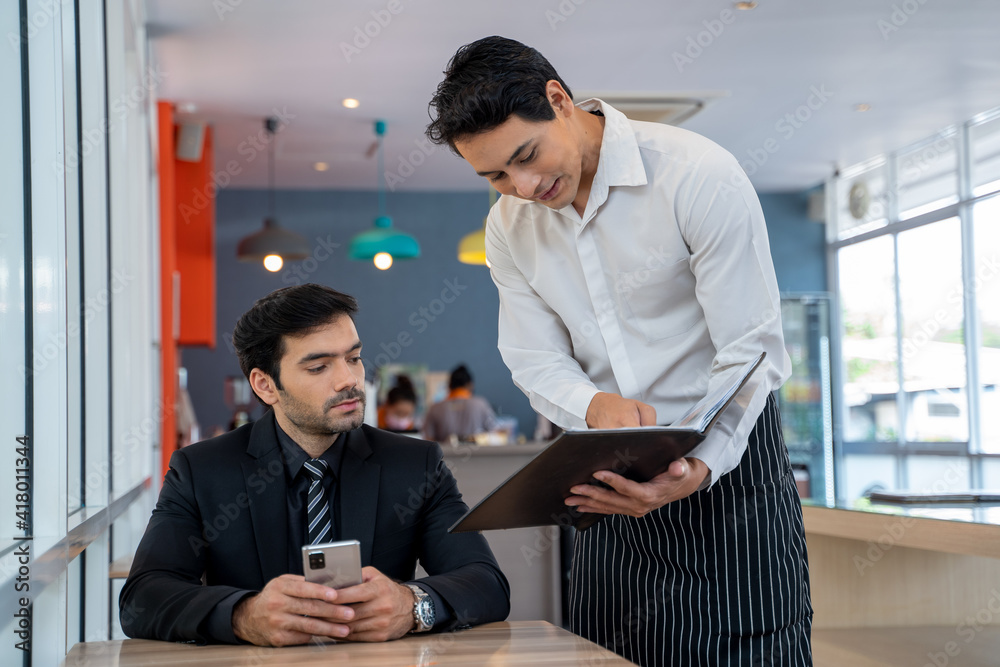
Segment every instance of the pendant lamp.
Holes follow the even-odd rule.
[[[460,262],[472,265],[482,265],[489,266],[486,258],[485,245],[485,227],[487,218],[484,218],[483,228],[468,234],[462,238],[458,246],[458,258]],[[491,209],[496,202],[497,196],[496,190],[490,186],[489,191]]]
[[[301,260],[310,256],[311,250],[305,238],[298,234],[281,228],[275,216],[274,195],[275,184],[274,169],[274,136],[278,122],[276,117],[265,118],[265,130],[268,135],[269,154],[268,159],[269,182],[268,189],[268,214],[264,221],[263,229],[246,237],[239,242],[237,249],[237,258],[242,261],[261,261],[267,270],[275,272],[281,269],[285,261]]]
[[[385,133],[386,125],[383,120],[376,120],[374,126],[377,144],[378,194],[378,214],[374,222],[374,229],[361,233],[353,237],[349,246],[348,255],[351,260],[373,260],[376,267],[384,271],[391,266],[394,259],[412,259],[420,256],[420,247],[418,241],[412,236],[393,228],[391,218],[386,215],[385,207],[384,158],[383,138]]]

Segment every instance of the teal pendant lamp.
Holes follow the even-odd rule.
[[[355,260],[373,260],[377,268],[384,270],[389,268],[395,259],[412,259],[420,256],[420,247],[418,241],[412,236],[393,228],[391,218],[386,215],[386,200],[385,186],[383,178],[384,167],[383,139],[387,125],[381,120],[376,120],[374,125],[377,143],[378,169],[378,215],[374,222],[374,229],[360,233],[352,238],[348,250],[349,258]]]

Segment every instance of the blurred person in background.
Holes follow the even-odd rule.
[[[426,439],[445,443],[453,438],[460,440],[468,440],[477,434],[491,431],[496,424],[496,415],[486,400],[473,394],[473,377],[464,364],[458,366],[452,371],[449,382],[449,395],[445,400],[431,406],[426,416],[423,431]]]
[[[398,375],[395,380],[395,384],[389,391],[385,402],[378,410],[378,427],[393,432],[415,432],[419,430],[416,426],[416,394],[412,382],[407,375]]]

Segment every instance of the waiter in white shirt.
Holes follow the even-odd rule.
[[[499,348],[516,384],[529,396],[533,408],[563,428],[609,428],[670,423],[708,392],[729,381],[742,365],[766,350],[763,381],[744,414],[725,414],[699,448],[647,483],[636,483],[606,470],[594,475],[605,484],[574,487],[566,505],[609,516],[577,535],[571,578],[571,626],[574,631],[642,665],[811,665],[808,569],[801,511],[772,393],[788,377],[790,364],[783,347],[778,295],[763,216],[756,194],[734,157],[708,139],[677,127],[633,121],[597,98],[574,105],[570,90],[540,52],[512,40],[490,36],[461,48],[451,61],[431,104],[437,114],[427,130],[432,141],[447,144],[504,195],[490,212],[486,229],[487,256],[500,297]]]

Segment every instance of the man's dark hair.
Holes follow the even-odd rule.
[[[493,35],[461,47],[450,61],[430,105],[437,111],[426,131],[427,137],[436,144],[447,144],[457,153],[454,141],[499,127],[513,114],[527,121],[547,121],[556,118],[545,90],[548,81],[557,80],[572,99],[571,91],[546,58],[536,50],[517,41]]]
[[[284,336],[302,336],[345,315],[352,317],[359,310],[355,298],[324,286],[311,283],[279,289],[258,300],[253,307],[241,316],[233,332],[233,342],[242,371],[249,381],[252,369],[257,368],[272,377],[278,390],[283,389],[280,380],[280,361],[285,351]]]
[[[449,389],[452,390],[462,388],[471,385],[473,381],[472,375],[464,364],[452,370],[449,381]]]

